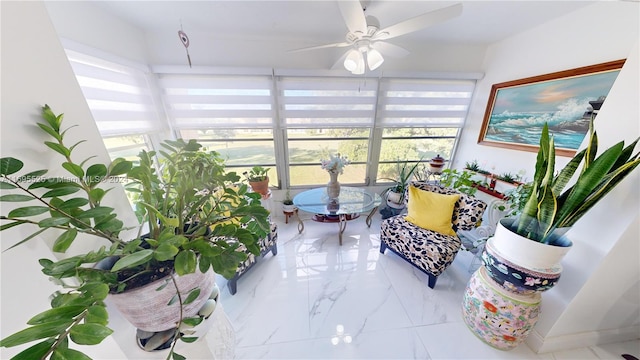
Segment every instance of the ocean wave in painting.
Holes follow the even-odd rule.
[[[538,145],[543,126],[547,122],[557,148],[577,149],[588,131],[589,119],[582,117],[588,109],[588,99],[570,99],[558,106],[557,110],[550,112],[513,112],[505,111],[499,114],[492,114],[489,123],[485,137],[486,140],[531,145]]]

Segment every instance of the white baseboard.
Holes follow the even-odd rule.
[[[610,343],[639,339],[640,337],[640,325],[636,325],[625,328],[586,332],[545,338],[534,328],[525,341],[530,348],[537,353],[543,353],[560,351],[584,347],[595,346]]]

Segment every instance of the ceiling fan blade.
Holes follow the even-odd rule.
[[[428,27],[440,23],[458,16],[462,13],[463,4],[459,3],[454,5],[443,8],[426,13],[388,27],[378,31],[379,36],[376,36],[377,39],[388,39],[396,37]]]
[[[366,34],[367,30],[367,24],[363,9],[360,1],[356,0],[347,1],[341,0],[343,1],[337,1],[339,8],[346,25],[351,33],[361,32]]]
[[[411,52],[401,47],[387,42],[382,41],[378,41],[371,44],[372,48],[373,48],[379,51],[384,55],[399,58],[406,56]]]
[[[292,53],[305,51],[319,49],[329,48],[333,48],[346,47],[352,45],[346,42],[342,42],[340,43],[334,43],[316,46],[308,47],[297,49],[289,50],[288,52]]]

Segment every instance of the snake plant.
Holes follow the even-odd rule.
[[[555,176],[555,149],[553,137],[550,138],[547,123],[543,128],[536,164],[532,190],[522,212],[512,228],[517,234],[542,243],[553,243],[555,229],[570,228],[590,209],[640,164],[639,154],[633,152],[638,140],[625,147],[623,140],[606,150],[600,155],[596,156],[598,148],[598,138],[591,118],[589,129],[589,142],[587,148],[577,153],[559,173]],[[564,190],[582,162],[582,168],[573,185]]]

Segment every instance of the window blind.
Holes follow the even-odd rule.
[[[272,80],[271,76],[233,76],[211,75],[158,74],[159,84],[163,91],[163,98],[173,126],[178,129],[233,128],[263,127],[270,128],[274,124],[275,113],[273,103]]]
[[[463,127],[475,85],[475,81],[469,80],[440,80],[387,78],[381,80],[378,108],[376,127],[413,127],[417,126],[440,127]]]
[[[280,110],[281,126],[286,127],[300,128],[337,127],[372,126],[375,118],[378,79],[323,77],[278,77],[276,84],[278,91],[278,99]]]
[[[121,64],[105,60],[70,49],[65,49],[68,58],[99,130],[103,137],[154,132],[164,128],[159,118],[149,84],[150,74],[140,68]]]

